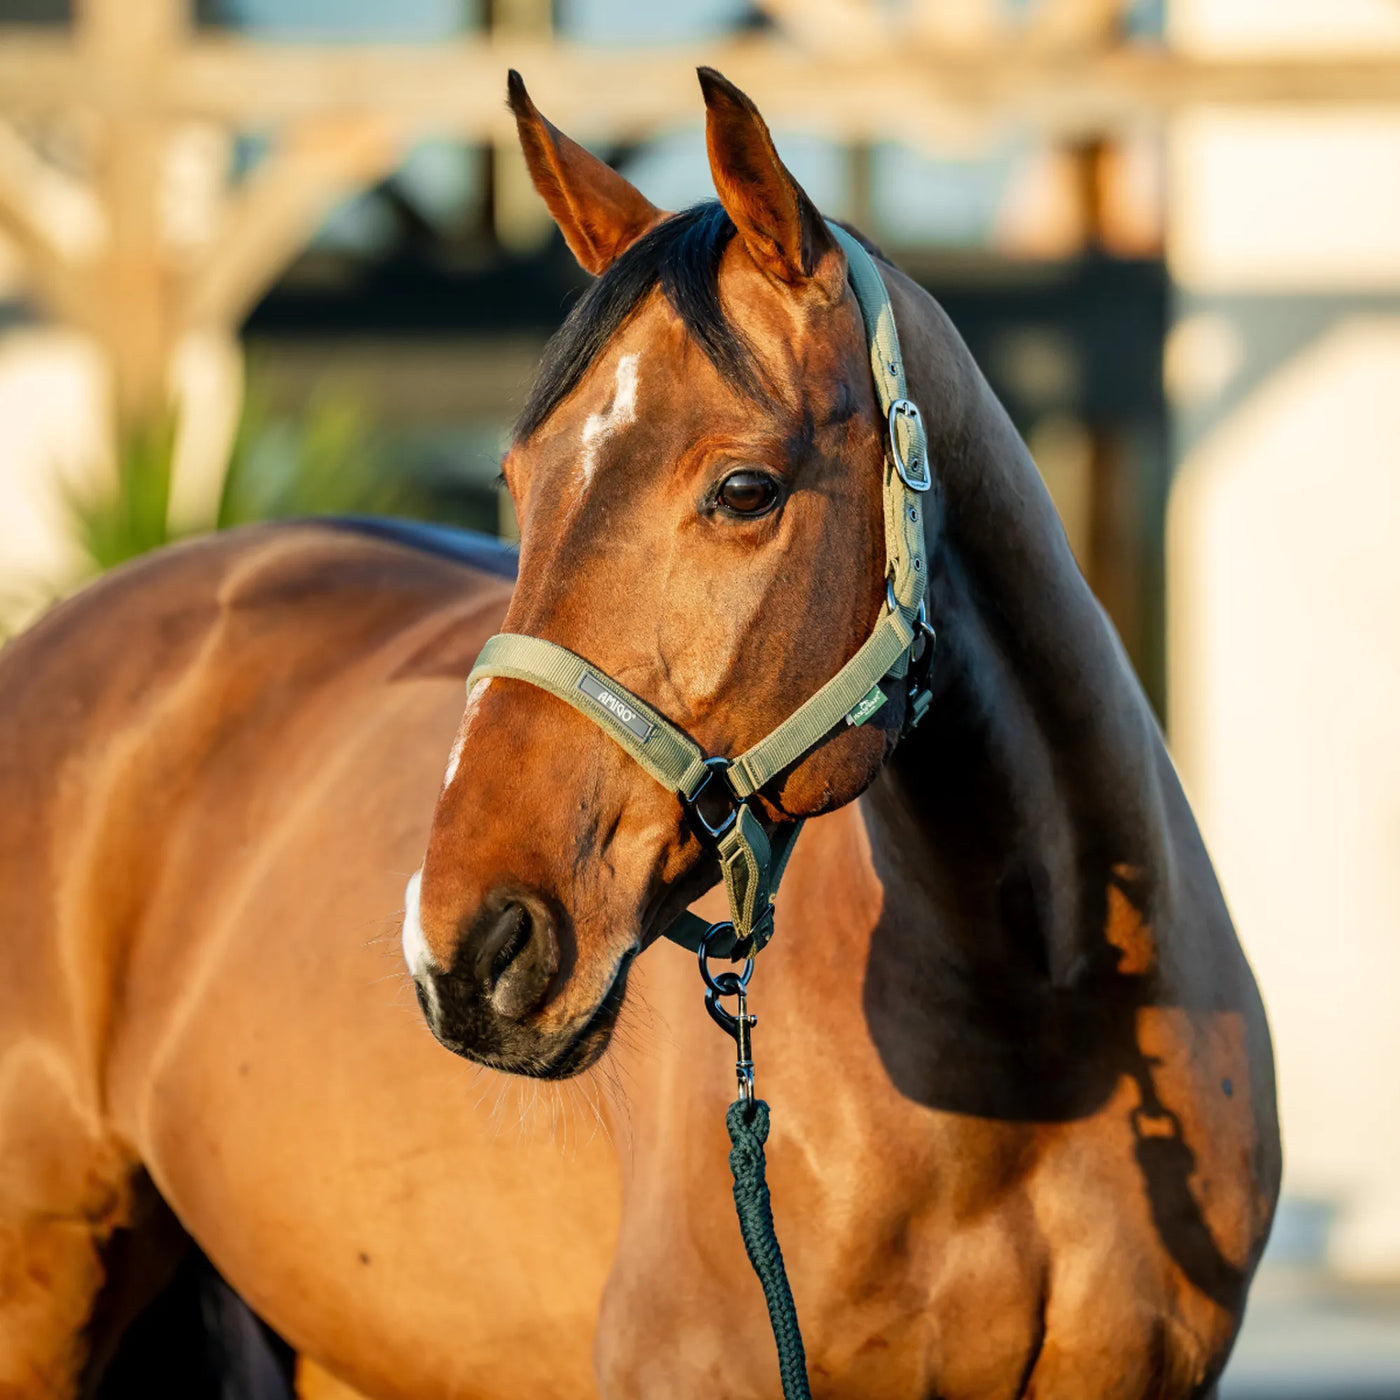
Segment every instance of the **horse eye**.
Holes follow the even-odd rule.
[[[718,494],[718,501],[727,511],[740,516],[758,516],[769,510],[777,500],[778,488],[772,478],[760,472],[746,470],[733,473],[721,483]]]

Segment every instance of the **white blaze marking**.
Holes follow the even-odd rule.
[[[420,899],[422,872],[421,868],[409,878],[405,892],[405,909],[402,930],[402,945],[405,962],[415,979],[423,988],[435,1012],[437,1000],[431,974],[434,964],[421,924]]]
[[[638,352],[622,355],[616,367],[613,399],[605,411],[591,414],[586,419],[581,432],[581,466],[584,490],[589,485],[596,466],[598,450],[609,438],[635,421],[638,383]]]
[[[443,783],[444,790],[450,787],[457,773],[464,746],[476,709],[492,678],[488,677],[477,682],[469,692],[462,722],[449,754],[448,762]]]

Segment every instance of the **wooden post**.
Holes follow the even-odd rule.
[[[162,98],[173,60],[188,31],[188,0],[79,0],[76,34],[93,97],[103,113],[96,183],[107,218],[107,244],[101,266],[98,332],[111,367],[114,408],[120,432],[146,427],[168,413],[168,372],[176,335],[161,221],[160,192],[171,121]]]

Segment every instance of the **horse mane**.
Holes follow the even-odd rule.
[[[515,427],[514,441],[524,444],[576,386],[594,359],[658,285],[685,328],[727,384],[751,398],[761,399],[770,387],[751,342],[724,312],[718,287],[721,256],[737,229],[723,207],[714,200],[698,203],[666,219],[631,245],[584,293],[546,347],[537,378]],[[868,251],[881,258],[879,251],[852,230]]]
[[[586,290],[545,349],[539,375],[516,425],[515,441],[525,442],[577,385],[591,363],[658,284],[690,336],[701,347],[727,384],[750,396],[758,396],[763,390],[762,375],[753,348],[743,333],[729,321],[721,306],[718,282],[721,257],[736,228],[719,202],[708,200],[667,218],[636,241]]]

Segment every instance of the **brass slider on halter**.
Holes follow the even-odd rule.
[[[731,921],[712,926],[687,911],[666,930],[666,936],[702,956],[702,972],[707,956],[753,958],[773,932],[773,900],[802,823],[786,824],[769,836],[749,804],[756,792],[843,724],[861,725],[882,707],[890,680],[907,687],[906,731],[921,720],[930,702],[927,678],[934,636],[925,619],[924,598],[927,574],[921,499],[932,483],[927,438],[920,411],[909,399],[892,304],[876,266],[857,240],[835,225],[828,225],[847,257],[849,278],[862,313],[878,399],[889,426],[883,485],[886,558],[886,599],[870,636],[850,660],[777,728],[733,760],[707,756],[687,734],[601,670],[555,642],[518,634],[498,634],[486,643],[466,684],[492,676],[526,681],[551,693],[591,719],[657,781],[677,793],[692,829],[719,860],[730,907]]]

